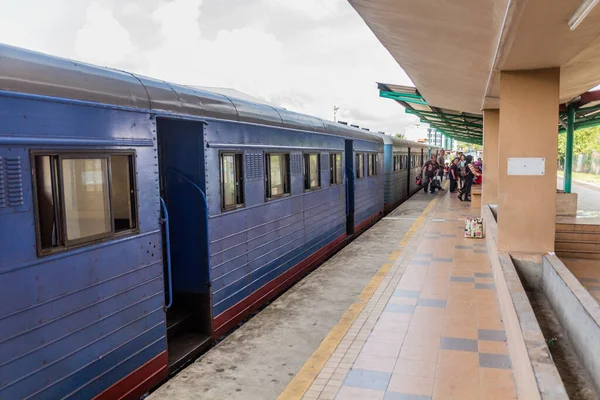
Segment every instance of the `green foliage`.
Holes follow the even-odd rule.
[[[578,129],[574,133],[573,154],[587,154],[595,152],[600,152],[600,125],[595,127]],[[560,160],[564,159],[566,151],[566,134],[560,134],[558,138],[558,154]]]
[[[394,136],[401,139],[406,139],[406,138],[405,134],[399,133],[398,133]]]
[[[559,135],[558,136],[558,157],[561,161],[565,158],[566,150],[566,134],[561,134]]]
[[[574,154],[586,154],[600,151],[600,125],[595,127],[587,128],[580,129],[575,131],[574,136]]]
[[[468,143],[462,142],[459,141],[457,146],[458,150],[459,151],[463,152],[474,151],[481,151],[483,150],[483,146],[475,144]]]

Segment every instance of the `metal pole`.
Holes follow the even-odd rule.
[[[568,106],[568,115],[566,135],[565,165],[564,172],[564,189],[565,193],[571,193],[572,173],[573,148],[574,132],[575,108],[573,103]]]

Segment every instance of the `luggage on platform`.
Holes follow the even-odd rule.
[[[469,238],[483,238],[483,218],[479,218],[465,217],[465,224],[464,237]]]

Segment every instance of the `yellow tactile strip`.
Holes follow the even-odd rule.
[[[407,255],[414,251],[418,243],[410,244],[410,240],[419,230],[424,220],[441,196],[436,196],[416,220],[399,244],[400,249],[391,253],[389,259],[395,263],[385,263],[361,292],[356,303],[352,304],[325,338],[317,349],[306,362],[277,399],[282,400],[300,399],[306,394],[310,396],[309,390],[318,393],[323,397],[330,393],[332,399],[342,384],[344,377],[350,369],[353,362],[376,322],[399,281],[406,266]]]

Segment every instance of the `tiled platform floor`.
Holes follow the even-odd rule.
[[[367,399],[371,400],[480,399],[516,399],[516,393],[503,325],[497,301],[495,286],[485,244],[482,240],[463,238],[464,215],[474,216],[474,210],[446,191],[441,193],[417,233],[410,240],[377,290],[304,395],[303,399]]]
[[[561,257],[561,260],[595,299],[600,303],[600,260],[588,259],[564,258]]]

